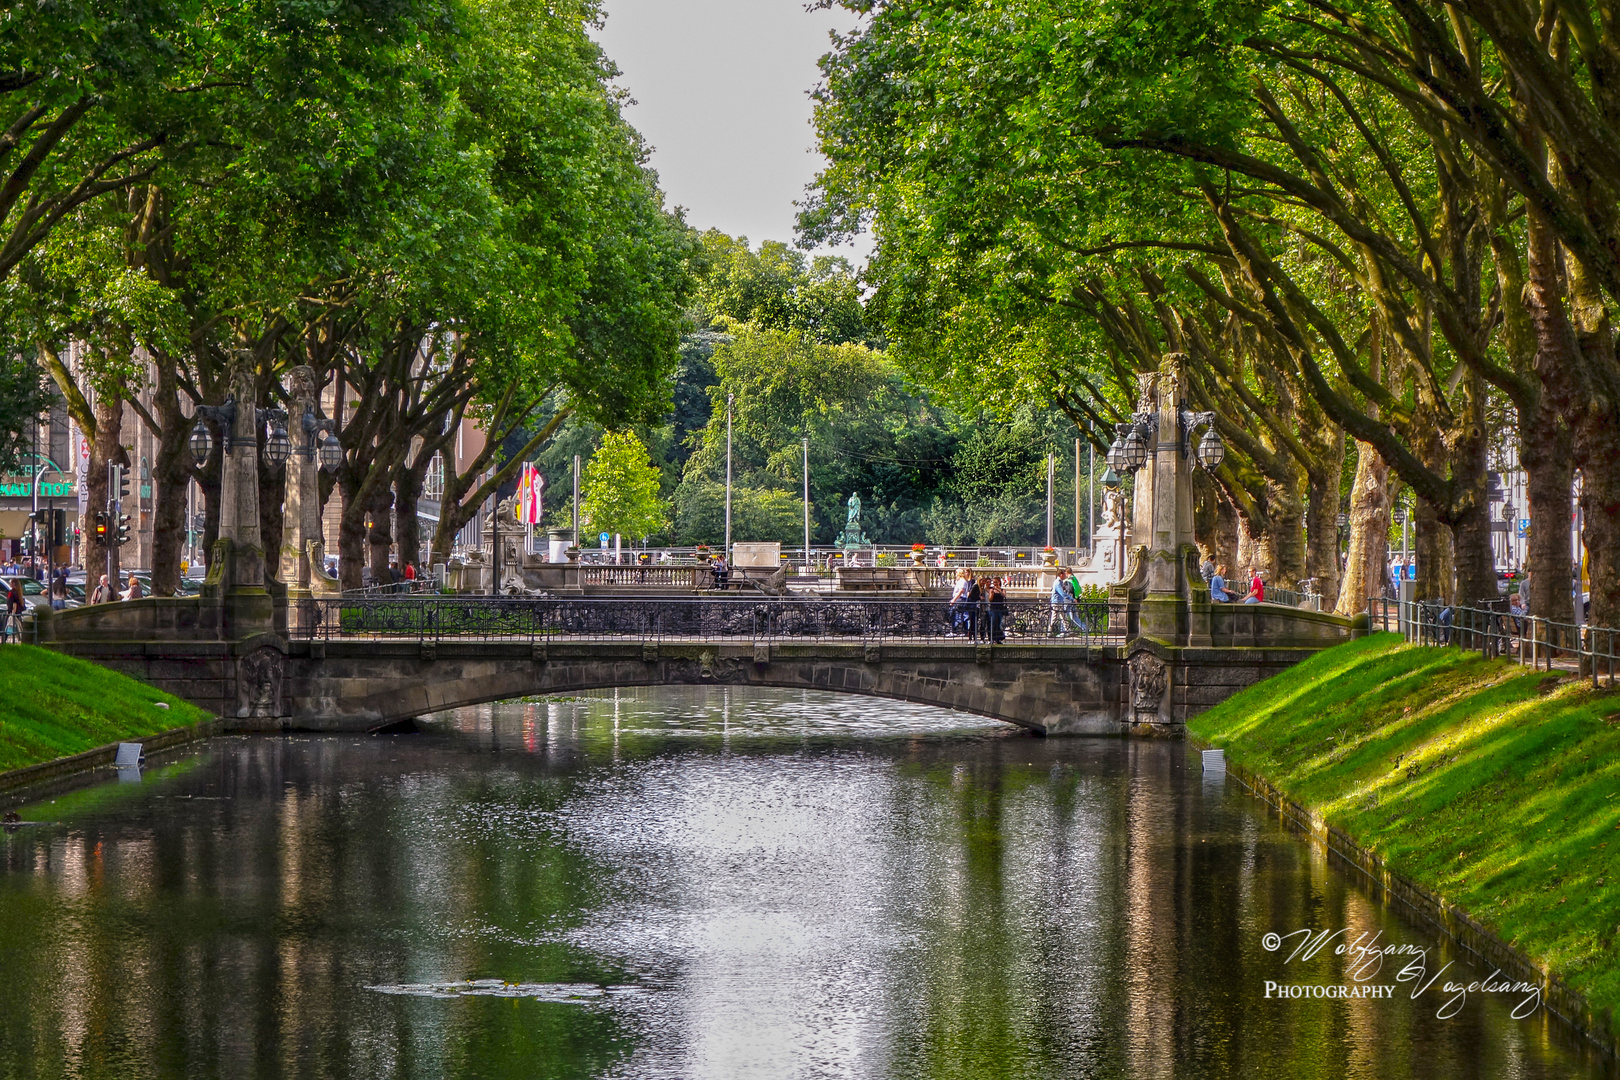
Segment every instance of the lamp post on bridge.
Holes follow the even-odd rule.
[[[1128,573],[1110,589],[1110,632],[1126,638],[1130,689],[1125,718],[1131,729],[1147,735],[1178,730],[1188,703],[1184,690],[1178,704],[1175,683],[1181,679],[1180,648],[1212,646],[1213,617],[1208,589],[1198,571],[1198,550],[1194,541],[1191,471],[1194,464],[1213,471],[1224,458],[1225,447],[1215,429],[1216,413],[1185,407],[1180,355],[1166,355],[1157,371],[1141,374],[1138,404],[1130,420],[1116,426],[1116,439],[1106,455],[1111,473],[1136,473],[1131,520],[1132,547]]]

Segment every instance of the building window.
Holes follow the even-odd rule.
[[[445,476],[444,471],[444,461],[442,453],[436,453],[428,466],[424,479],[423,496],[428,499],[436,501],[442,500]]]

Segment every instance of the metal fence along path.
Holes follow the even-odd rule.
[[[1412,644],[1463,647],[1490,656],[1508,657],[1539,670],[1563,670],[1588,675],[1596,687],[1604,678],[1612,689],[1620,672],[1620,631],[1610,628],[1559,622],[1497,608],[1452,607],[1431,601],[1403,602],[1370,597],[1368,607],[1371,628],[1401,633]]]
[[[292,637],[307,640],[534,640],[549,639],[753,641],[980,641],[1083,645],[1115,643],[1108,635],[1108,605],[1103,601],[1054,606],[1044,601],[1010,600],[1002,607],[954,605],[938,600],[843,600],[812,598],[582,599],[418,596],[403,595],[297,601],[289,611]]]

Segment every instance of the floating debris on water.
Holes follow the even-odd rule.
[[[590,984],[510,983],[496,979],[366,986],[369,991],[394,995],[439,998],[451,998],[477,996],[521,998],[560,1003],[583,1003],[641,993],[643,989],[633,986],[602,986]]]

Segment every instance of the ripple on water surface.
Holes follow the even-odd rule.
[[[717,687],[605,692],[463,710],[434,718],[429,735],[224,738],[131,784],[87,787],[23,809],[25,818],[57,822],[5,834],[0,940],[0,1076],[445,1077],[1549,1077],[1614,1075],[1543,1015],[1514,1021],[1505,995],[1475,994],[1448,1020],[1439,992],[1277,1000],[1271,985],[1394,986],[1394,969],[1358,972],[1331,946],[1304,960],[1265,943],[1301,928],[1425,950],[1431,973],[1456,958],[1373,903],[1236,789],[1205,782],[1184,745],[1038,738],[1005,725],[922,706],[836,695]]]

